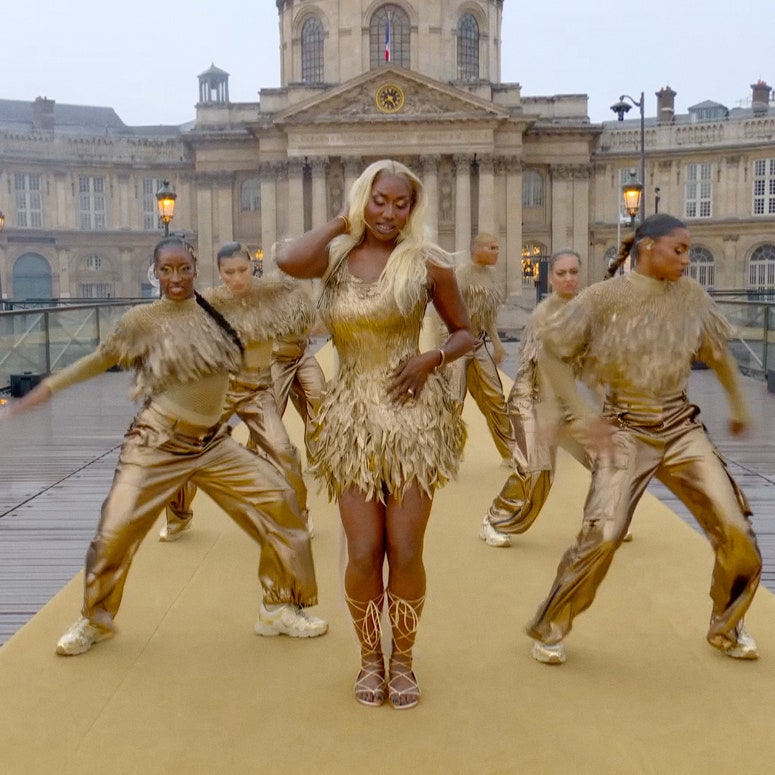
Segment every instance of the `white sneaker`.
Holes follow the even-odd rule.
[[[511,545],[511,538],[507,535],[496,530],[491,524],[486,514],[479,532],[480,539],[486,542],[488,546],[499,547],[507,547]]]
[[[171,524],[167,523],[161,528],[159,535],[159,540],[163,542],[170,542],[178,540],[184,532],[191,528],[191,522],[190,518],[187,522]]]
[[[80,617],[60,638],[56,647],[56,654],[70,656],[85,653],[96,643],[113,637],[114,632],[94,624],[84,617]]]
[[[733,646],[729,647],[722,652],[732,658],[746,660],[754,660],[759,658],[759,653],[757,645],[754,640],[747,631],[743,624],[740,623],[737,636],[737,643]]]
[[[555,644],[547,644],[537,640],[534,640],[531,652],[532,657],[539,662],[546,664],[563,664],[566,660],[566,654],[564,645],[561,641]]]
[[[307,614],[301,606],[293,604],[284,604],[273,610],[268,610],[262,602],[259,612],[258,619],[254,627],[256,634],[264,636],[275,636],[283,634],[294,638],[311,638],[320,636],[326,633],[328,629],[328,624],[325,620]]]

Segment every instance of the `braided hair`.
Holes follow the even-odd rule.
[[[620,267],[626,260],[628,256],[632,256],[633,262],[637,261],[639,243],[646,238],[656,239],[665,236],[676,229],[686,228],[686,224],[674,216],[664,213],[658,213],[648,217],[639,225],[634,234],[629,236],[622,241],[616,256],[610,263],[604,279],[612,278]]]
[[[244,345],[238,333],[223,315],[216,309],[200,294],[196,291],[193,292],[197,303],[218,325],[226,334],[238,348],[241,354],[244,355]],[[158,242],[154,249],[153,254],[154,263],[157,262],[159,253],[165,248],[172,245],[178,246],[182,246],[190,256],[196,267],[197,261],[196,252],[190,243],[178,235],[171,235]]]

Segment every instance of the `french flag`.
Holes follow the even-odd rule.
[[[390,63],[391,59],[390,36],[390,14],[387,15],[385,38],[385,61]]]

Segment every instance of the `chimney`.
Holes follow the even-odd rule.
[[[772,89],[764,80],[758,80],[757,83],[751,85],[752,93],[752,110],[754,116],[762,116],[767,115],[769,104],[769,96]]]
[[[32,117],[33,129],[41,131],[53,131],[54,127],[54,109],[55,101],[44,97],[37,97],[32,106]]]
[[[677,93],[668,86],[664,87],[656,93],[657,99],[657,118],[658,124],[670,124],[674,123],[674,118],[675,114],[674,107],[674,99]]]

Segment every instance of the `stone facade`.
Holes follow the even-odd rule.
[[[195,122],[179,127],[126,127],[111,109],[59,105],[40,98],[32,104],[0,100],[0,207],[6,214],[6,229],[0,236],[0,286],[4,299],[22,295],[134,297],[151,292],[147,274],[151,250],[160,236],[153,195],[163,179],[170,180],[178,195],[172,230],[185,233],[199,248],[201,285],[215,282],[214,254],[220,244],[235,239],[268,254],[274,243],[329,219],[338,211],[353,180],[366,165],[377,158],[396,157],[418,172],[430,192],[429,234],[449,251],[464,253],[477,230],[496,233],[503,251],[497,270],[511,307],[531,307],[535,298],[531,268],[555,249],[570,246],[584,257],[585,282],[599,280],[618,239],[630,228],[619,204],[622,182],[640,163],[640,121],[590,123],[586,95],[523,96],[519,83],[500,83],[502,0],[380,3],[366,0],[277,0],[281,37],[281,86],[260,90],[258,103],[230,103],[227,73],[214,66],[200,75]],[[656,117],[645,122],[646,213],[653,211],[658,187],[660,209],[687,219],[703,262],[701,278],[715,288],[745,288],[751,286],[751,260],[773,263],[758,273],[775,286],[775,111],[769,112],[769,87],[759,82],[752,108],[727,111],[711,102],[680,116],[673,109],[675,93],[667,87],[658,94]]]

